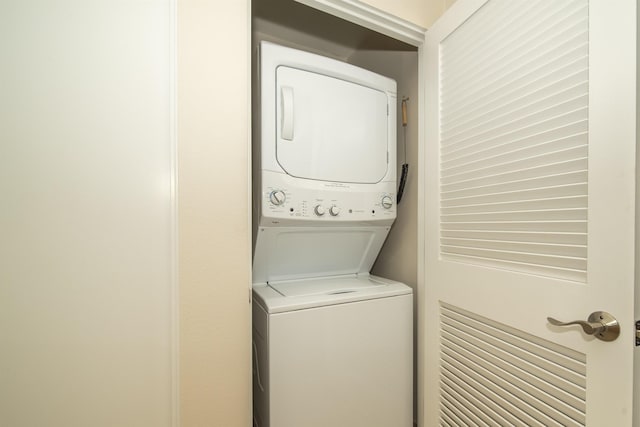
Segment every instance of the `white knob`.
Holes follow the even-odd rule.
[[[333,216],[335,216],[339,215],[340,211],[340,209],[338,206],[334,205],[329,209],[329,213]]]
[[[315,214],[318,216],[322,216],[325,214],[325,210],[323,206],[321,205],[316,205],[314,209]]]
[[[285,193],[281,190],[275,190],[270,193],[270,200],[272,204],[277,206],[281,205],[286,201],[286,197]]]
[[[390,209],[393,205],[393,201],[391,197],[387,195],[385,196],[383,196],[381,203],[384,209]]]

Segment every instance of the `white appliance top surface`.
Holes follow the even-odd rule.
[[[365,300],[411,294],[413,290],[402,283],[366,274],[359,275],[331,277],[289,281],[267,284],[254,284],[253,289],[254,297],[256,297],[269,313],[277,313],[330,305],[361,301]]]

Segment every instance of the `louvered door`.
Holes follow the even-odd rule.
[[[635,212],[636,118],[636,1],[611,2],[580,0],[459,0],[427,33],[426,56],[425,224],[424,290],[422,380],[423,426],[631,426],[633,413]],[[584,320],[597,309],[609,312],[621,322],[622,333],[615,342],[602,342],[584,334],[579,327],[559,328],[547,324],[548,315],[565,321]]]

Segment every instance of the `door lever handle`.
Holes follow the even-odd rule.
[[[600,323],[592,323],[584,321],[580,321],[562,322],[550,317],[546,318],[552,325],[557,326],[561,326],[580,325],[585,333],[589,335],[595,335],[599,333],[605,329],[604,325]]]
[[[587,321],[577,321],[563,322],[547,316],[548,321],[551,325],[565,327],[563,326],[577,325],[581,326],[583,330],[586,334],[595,336],[597,338],[604,341],[613,341],[619,336],[620,330],[620,326],[616,318],[607,312],[597,311],[590,314]]]

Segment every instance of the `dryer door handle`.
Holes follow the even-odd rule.
[[[281,86],[282,124],[281,135],[283,139],[291,141],[294,136],[294,99],[293,88],[285,86]]]

